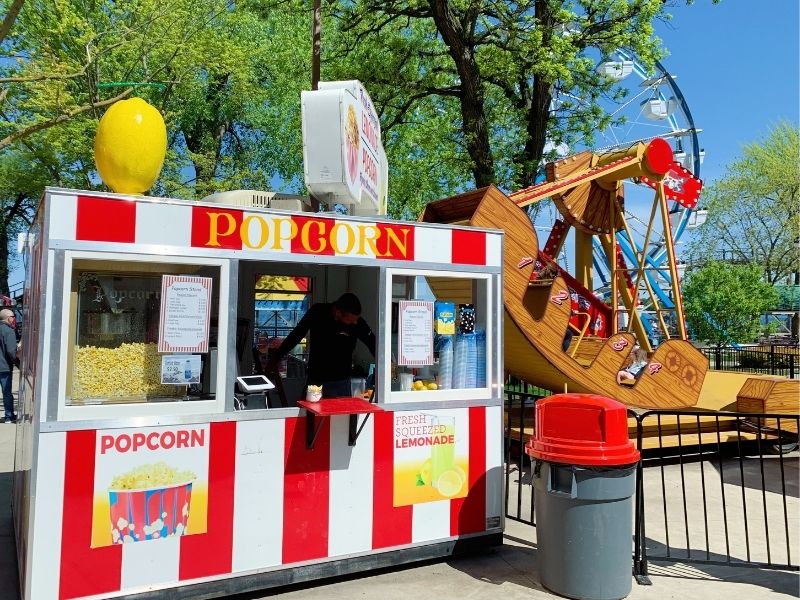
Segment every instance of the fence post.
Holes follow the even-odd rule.
[[[789,354],[789,377],[790,379],[794,379],[795,375],[795,356],[794,352],[793,352]]]
[[[771,375],[775,375],[776,371],[775,352],[775,348],[774,344],[770,346],[770,361]]]
[[[715,349],[715,370],[720,370],[721,368],[721,350],[719,345],[717,345]]]
[[[634,535],[634,558],[633,573],[638,585],[653,585],[648,576],[648,570],[646,550],[643,475],[643,464],[641,456],[636,468],[635,506]],[[643,426],[639,415],[628,411],[628,415],[635,418],[637,431],[636,435],[637,439],[636,446],[641,454],[642,450]]]

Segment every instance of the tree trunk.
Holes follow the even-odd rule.
[[[518,158],[517,181],[515,182],[519,188],[527,187],[533,185],[541,162],[546,141],[547,129],[552,99],[553,82],[538,74],[534,74],[531,92],[531,104],[528,111],[526,129],[526,140],[523,152]],[[535,4],[535,12],[536,28],[542,32],[542,48],[546,50],[551,41],[555,25],[555,19],[551,8],[547,0],[538,0]]]
[[[484,105],[485,97],[481,75],[475,57],[471,34],[466,32],[464,27],[457,17],[448,0],[429,0],[435,24],[446,45],[455,65],[460,81],[460,92],[459,96],[465,142],[468,153],[472,161],[472,170],[476,186],[482,187],[495,182],[495,172]],[[470,32],[474,30],[474,21],[477,17],[477,12],[467,25]]]
[[[184,136],[188,150],[201,158],[193,160],[195,171],[195,188],[197,196],[201,198],[214,190],[213,185],[217,167],[221,153],[223,139],[228,130],[229,124],[222,110],[222,103],[224,99],[224,89],[228,80],[228,75],[210,78],[206,93],[206,112],[195,120],[191,125],[183,127]]]
[[[541,162],[546,141],[547,125],[552,97],[551,89],[553,85],[539,76],[534,76],[531,106],[528,113],[526,132],[526,141],[522,155],[519,161],[520,165],[517,184],[520,189],[533,185]]]
[[[9,275],[9,271],[8,267],[9,261],[9,246],[8,223],[4,222],[0,228],[0,294],[7,296],[9,296],[9,290],[10,288],[8,279]]]

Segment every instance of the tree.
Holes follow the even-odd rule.
[[[772,128],[764,140],[745,146],[741,157],[729,165],[723,177],[703,192],[702,202],[708,210],[708,218],[704,225],[697,230],[689,247],[689,254],[694,262],[701,262],[710,256],[731,258],[735,262],[755,264],[763,268],[767,281],[771,284],[786,282],[793,277],[797,279],[800,268],[800,248],[797,243],[800,230],[800,131],[796,125],[784,122]]]
[[[152,189],[153,193],[190,198],[202,197],[211,192],[235,187],[270,188],[273,180],[282,180],[293,186],[302,175],[299,94],[304,85],[308,88],[307,55],[301,34],[308,28],[287,11],[257,12],[246,2],[233,4],[225,0],[138,0],[122,3],[110,0],[88,3],[77,0],[28,0],[22,7],[0,48],[0,209],[0,287],[7,287],[8,240],[13,240],[16,231],[23,230],[46,185],[104,189],[93,165],[93,136],[104,108],[120,98],[139,94],[159,108],[164,116],[169,134],[168,154],[162,174]]]
[[[330,27],[323,30],[323,70],[329,74],[362,80],[378,105],[384,130],[391,141],[408,136],[417,128],[424,128],[428,138],[419,148],[406,148],[430,182],[447,181],[452,162],[461,163],[451,170],[460,176],[460,188],[494,183],[511,190],[531,185],[545,155],[546,142],[557,144],[591,140],[593,131],[607,125],[611,118],[600,109],[599,98],[612,93],[613,81],[597,73],[596,66],[618,48],[632,49],[647,67],[662,53],[659,40],[653,35],[653,20],[669,17],[663,0],[534,0],[510,2],[487,0],[433,0],[391,1],[361,0],[350,3],[335,3],[330,13],[339,32],[331,42]],[[407,196],[398,203],[397,193],[390,193],[393,204],[418,210],[431,197]],[[399,159],[390,144],[390,160]],[[436,129],[432,131],[430,116],[436,116]]]
[[[763,270],[753,264],[741,265],[712,261],[700,268],[690,272],[683,286],[684,306],[687,321],[695,339],[712,342],[718,345],[753,341],[759,333],[761,315],[775,306],[778,300],[778,293],[764,278]]]

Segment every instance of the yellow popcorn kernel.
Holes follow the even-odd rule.
[[[169,386],[160,384],[161,358],[154,343],[124,343],[116,348],[103,348],[91,346],[78,346],[75,350],[73,369],[73,382],[72,399],[128,397],[175,396],[184,394],[183,386]]]
[[[188,470],[179,470],[162,462],[137,466],[124,474],[113,477],[109,490],[129,490],[155,488],[190,482],[197,478],[196,474]]]

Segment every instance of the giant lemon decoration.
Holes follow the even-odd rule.
[[[99,123],[95,139],[95,163],[102,179],[112,190],[119,193],[140,194],[148,190],[156,180],[163,165],[166,151],[166,128],[162,117],[157,109],[139,97],[115,102],[104,114]]]

